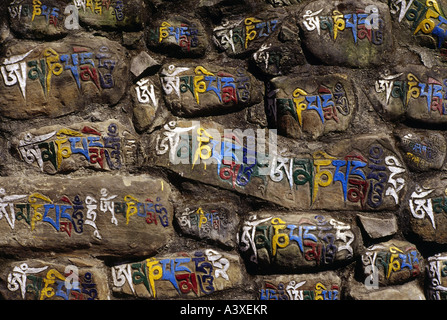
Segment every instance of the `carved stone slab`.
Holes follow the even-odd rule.
[[[99,254],[124,256],[135,254],[150,254],[167,243],[174,233],[172,225],[173,210],[169,201],[170,185],[161,179],[155,179],[147,175],[133,176],[94,175],[84,178],[34,176],[24,177],[0,177],[1,192],[0,221],[0,244],[5,252],[19,256],[23,255],[28,256],[37,250],[68,252],[79,250],[85,251],[94,256]]]
[[[192,252],[185,252],[174,254],[155,256],[139,262],[116,265],[112,267],[113,292],[116,294],[145,299],[187,299],[205,297],[213,293],[236,287],[241,285],[243,278],[241,270],[239,256],[226,252],[210,249],[199,249]]]
[[[102,37],[87,35],[66,37],[63,41],[47,42],[18,41],[8,43],[8,55],[0,61],[0,95],[4,98],[0,100],[1,115],[9,118],[20,119],[27,119],[38,116],[57,117],[81,110],[88,104],[94,102],[112,105],[116,104],[126,91],[128,72],[128,68],[123,47],[119,44]]]

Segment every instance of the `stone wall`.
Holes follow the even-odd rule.
[[[446,73],[447,0],[170,0],[3,0],[0,17],[0,297],[17,300],[76,299],[181,299],[314,300],[445,299],[447,279],[447,203],[446,160],[447,86]]]

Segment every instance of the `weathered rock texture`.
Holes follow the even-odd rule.
[[[61,299],[212,299],[294,300],[447,299],[445,265],[447,260],[446,109],[446,49],[447,1],[353,0],[182,0],[0,0],[0,294],[3,299],[32,300]]]

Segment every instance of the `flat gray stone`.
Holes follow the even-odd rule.
[[[132,58],[130,66],[130,71],[137,77],[139,76],[145,71],[149,68],[160,65],[159,63],[146,52],[142,50],[139,54]]]
[[[376,217],[368,215],[358,214],[358,216],[363,227],[369,236],[374,239],[380,238],[392,235],[396,233],[398,229],[396,218],[395,216],[388,218],[380,217]]]

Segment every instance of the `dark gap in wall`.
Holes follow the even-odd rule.
[[[446,131],[447,129],[447,123],[435,123],[423,122],[419,120],[416,120],[407,118],[401,123],[404,125],[411,128],[418,129],[434,131],[435,130],[442,131]]]

